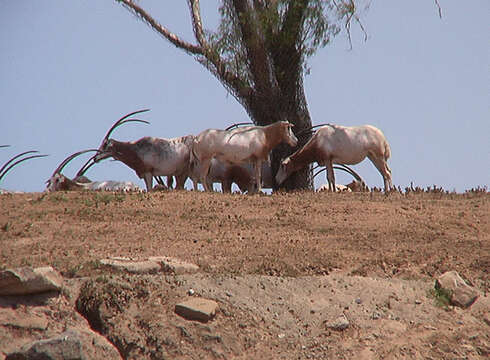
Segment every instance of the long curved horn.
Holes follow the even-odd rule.
[[[364,181],[357,172],[356,172],[351,168],[344,164],[337,164],[341,167],[345,169],[344,171],[346,171],[352,175],[356,180],[364,184],[365,183]]]
[[[326,167],[323,167],[323,168],[317,171],[313,176],[313,178],[314,178],[321,173],[325,171],[326,171]],[[341,170],[347,172],[352,175],[349,171],[343,168],[337,166],[333,166],[333,169],[336,170]],[[319,165],[318,167],[320,167]]]
[[[96,149],[86,149],[88,150],[83,150],[75,153],[69,156],[62,161],[62,162],[56,169],[53,173],[52,176],[53,176],[58,173],[60,173],[67,164],[76,157],[82,154],[93,151],[98,152],[98,150]]]
[[[136,114],[137,114],[149,111],[151,109],[142,109],[144,110],[139,110],[128,114],[122,117],[117,121],[113,125],[108,131],[103,140],[104,141],[109,138],[109,137],[114,130],[119,126],[126,122],[134,121],[137,122],[141,122],[150,123],[146,121],[138,119],[130,119],[126,120],[127,118]]]
[[[8,173],[8,171],[18,164],[27,160],[35,158],[45,157],[49,155],[46,155],[39,154],[37,155],[32,155],[16,161],[6,168],[5,169],[6,164],[2,167],[2,171],[0,171],[0,182],[4,176]],[[38,152],[36,151],[29,151],[31,152],[27,152],[27,153]],[[13,159],[7,163],[7,164],[11,163]],[[19,157],[19,155],[15,157],[14,158],[14,159]]]
[[[87,161],[80,169],[77,173],[75,177],[84,176],[84,175],[92,166],[96,164],[94,160],[95,156],[95,155],[91,157],[87,160]]]
[[[337,170],[341,170],[346,172],[348,173],[355,178],[355,179],[363,184],[365,184],[364,180],[361,178],[359,174],[349,167],[343,164],[339,164],[339,166],[333,166],[333,169]],[[319,174],[324,171],[326,171],[326,167],[325,167],[320,170],[316,172],[313,176],[314,179],[318,174]]]
[[[15,156],[6,162],[0,169],[0,175],[6,167],[15,160],[24,155],[32,153],[36,153],[39,151],[35,151],[33,150],[31,151],[27,151],[19,154]]]
[[[300,131],[296,134],[296,136],[300,136],[304,133],[308,132],[312,132],[313,130],[313,129],[324,126],[330,125],[332,124],[326,123],[322,124],[320,124],[312,126],[306,129],[304,129]]]
[[[239,123],[235,123],[229,126],[225,129],[227,131],[232,129],[236,127],[238,127],[244,125],[255,125],[254,123],[250,122],[243,122]]]

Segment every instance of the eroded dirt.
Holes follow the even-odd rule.
[[[139,193],[127,194],[74,192],[70,193],[1,195],[0,200],[0,266],[4,268],[51,265],[68,279],[64,312],[74,308],[78,298],[86,309],[97,307],[103,322],[99,331],[119,348],[120,353],[129,358],[243,358],[340,358],[433,358],[478,359],[487,357],[490,349],[488,307],[490,256],[490,205],[488,193],[449,194],[435,193],[408,194],[354,193],[328,194],[301,193],[248,196],[183,192]],[[170,256],[200,265],[201,271],[194,275],[131,275],[115,273],[98,262],[102,258],[120,256],[142,259],[155,255]],[[436,305],[430,294],[435,277],[449,270],[455,270],[470,284],[481,292],[480,299],[468,310]],[[205,324],[187,321],[174,314],[174,305],[188,296],[189,288],[197,295],[216,300],[221,308],[215,319]],[[344,332],[330,329],[328,325],[344,313],[350,324]],[[30,338],[42,337],[42,332],[31,331]]]

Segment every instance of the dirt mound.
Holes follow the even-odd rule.
[[[47,325],[57,317],[61,333],[64,316],[56,312],[66,311],[73,324],[85,323],[75,311],[75,303],[94,329],[115,344],[121,354],[128,358],[347,358],[483,358],[489,355],[488,319],[488,301],[490,258],[490,203],[488,193],[448,194],[327,194],[301,193],[254,196],[211,194],[189,192],[137,193],[132,194],[75,192],[47,194],[3,194],[0,199],[0,263],[2,268],[51,265],[65,276],[67,290],[56,301],[64,303],[57,311],[52,304],[26,305],[21,314],[46,313],[36,306],[49,306]],[[115,256],[144,259],[152,256],[171,256],[200,266],[200,272],[190,275],[132,275],[118,273],[101,264],[100,259]],[[435,277],[449,270],[455,270],[471,285],[480,290],[481,296],[471,308],[464,310],[436,304],[437,295],[432,292]],[[175,304],[191,294],[217,301],[220,307],[216,318],[207,323],[188,321],[175,314]],[[3,333],[18,338],[18,344],[34,338],[43,338],[43,329],[19,328],[1,323],[0,346]],[[5,304],[0,310],[12,309]]]

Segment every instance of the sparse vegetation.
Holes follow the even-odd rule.
[[[440,287],[436,287],[434,288],[429,290],[428,295],[428,297],[433,298],[434,300],[435,305],[449,311],[449,307],[451,303],[451,299],[452,293],[451,291]]]

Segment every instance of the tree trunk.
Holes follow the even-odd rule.
[[[307,107],[306,101],[301,82],[301,89],[295,88],[293,94],[288,94],[278,91],[281,95],[277,96],[274,100],[254,97],[252,101],[243,100],[250,115],[255,124],[263,126],[279,121],[287,120],[294,125],[293,130],[294,134],[300,134],[298,137],[298,144],[296,148],[292,148],[286,144],[282,144],[273,149],[271,156],[272,173],[274,177],[274,185],[273,190],[284,189],[286,190],[313,189],[313,179],[310,165],[294,173],[279,187],[275,182],[275,175],[279,168],[281,161],[298,149],[305,145],[311,136],[310,132],[304,130],[310,129],[312,125],[309,113]]]

